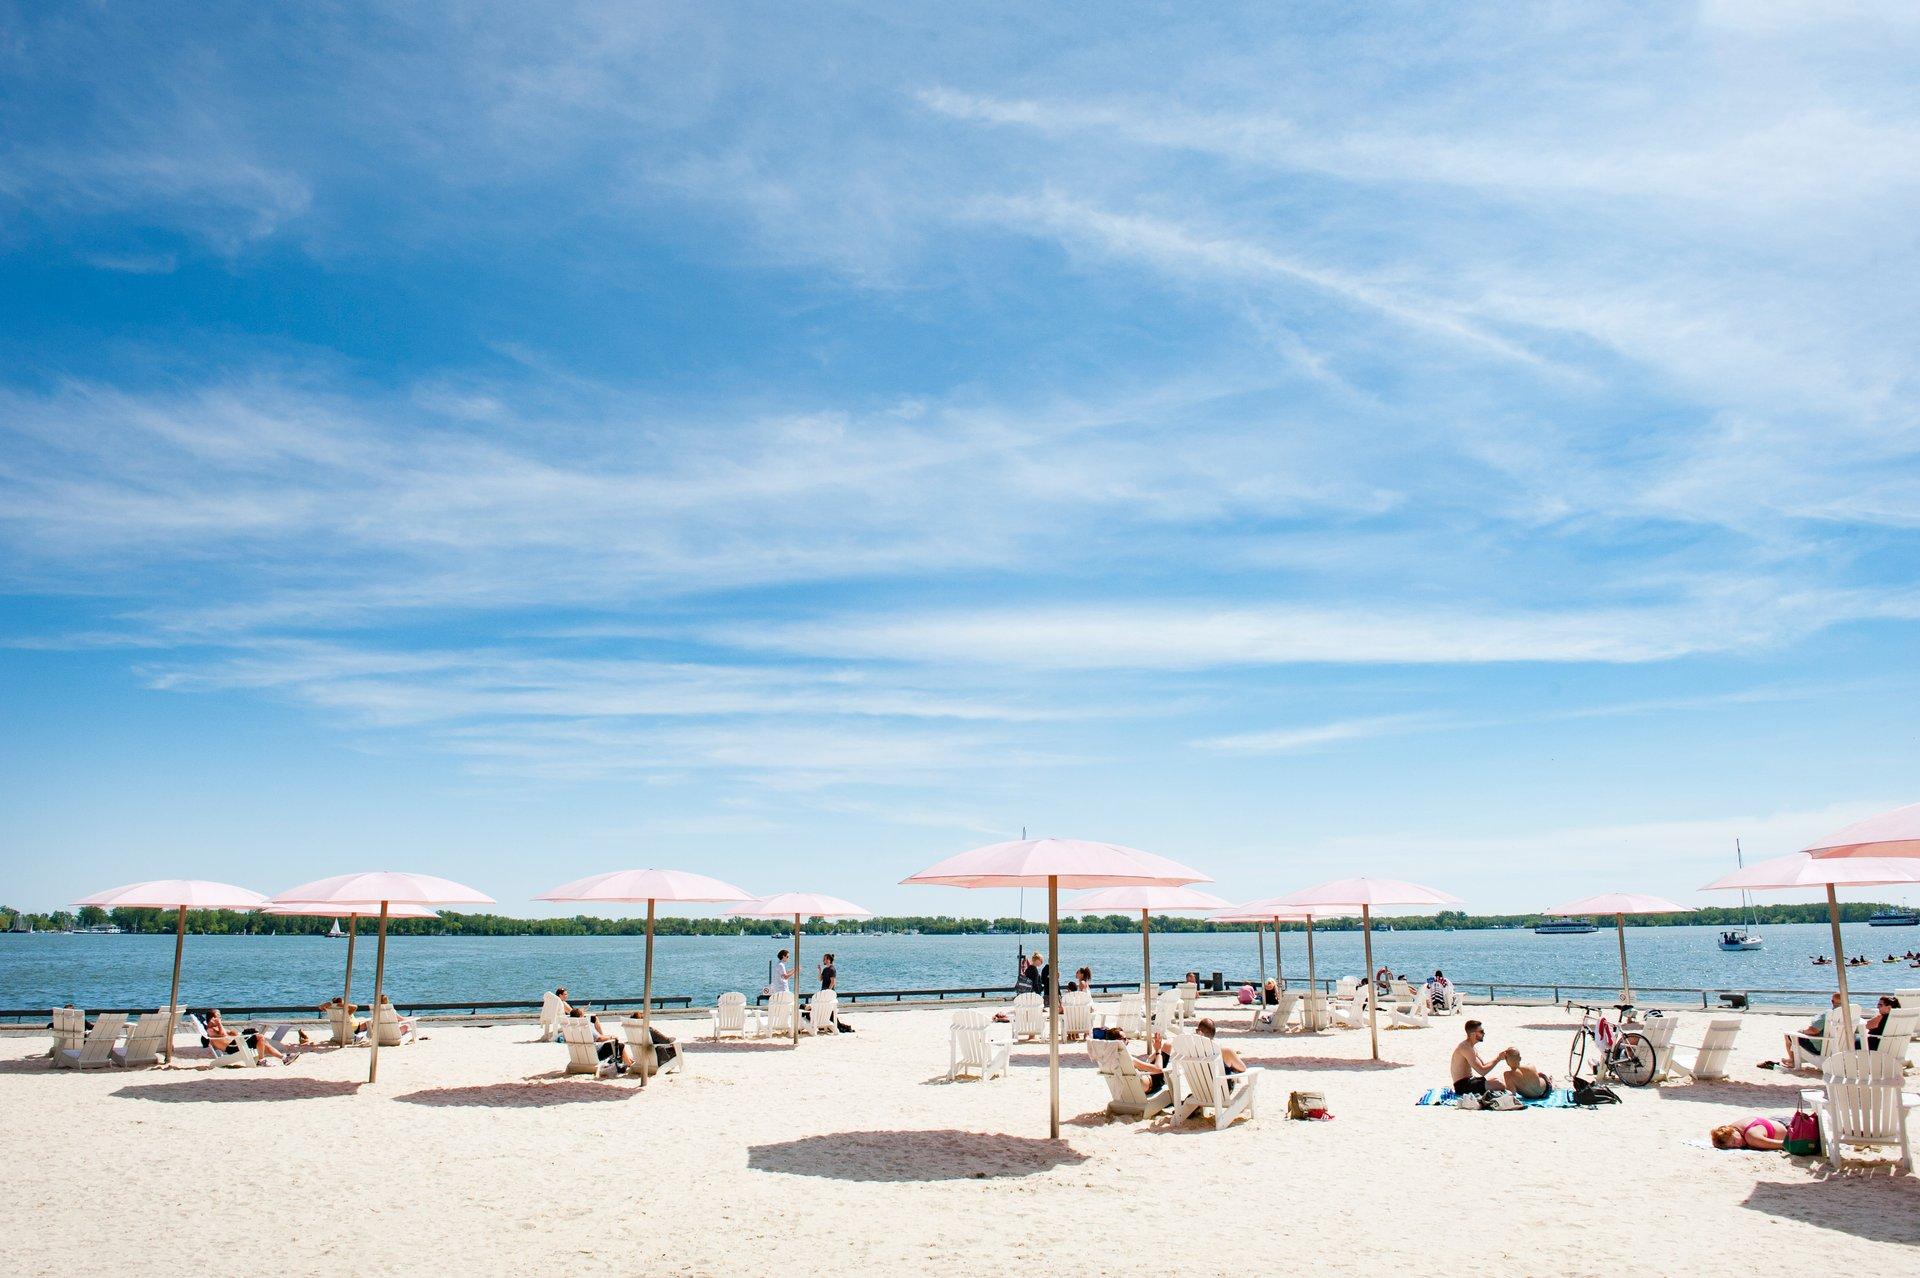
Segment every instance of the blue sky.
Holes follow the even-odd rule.
[[[470,8],[0,6],[0,899],[42,908],[126,879],[190,873],[275,890],[315,875],[382,865],[450,874],[529,914],[532,893],[594,870],[659,863],[719,873],[755,890],[824,889],[890,912],[1011,912],[1013,897],[896,886],[933,859],[1022,828],[1123,841],[1196,864],[1239,898],[1367,871],[1433,882],[1482,909],[1530,909],[1606,888],[1693,894],[1746,847],[1780,853],[1846,818],[1915,799],[1920,443],[1916,396],[1920,22],[1903,6],[1730,3],[1683,6],[1112,7],[1085,15],[907,6]]]

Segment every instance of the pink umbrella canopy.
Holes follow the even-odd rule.
[[[96,893],[75,902],[75,906],[93,906],[101,908],[213,909],[245,911],[261,909],[269,899],[258,893],[230,884],[203,880],[162,879],[121,886]]]
[[[288,917],[349,918],[354,916],[375,917],[381,913],[381,902],[294,902],[270,904],[261,911],[265,915]],[[417,920],[439,918],[438,911],[423,906],[390,903],[387,911],[389,919],[402,919]]]
[[[1171,886],[1212,881],[1207,875],[1165,858],[1117,844],[1074,839],[1042,838],[985,845],[951,857],[905,879],[902,883],[943,885],[970,888],[1037,887],[1088,888],[1128,884],[1154,884]]]
[[[1863,857],[1920,858],[1920,802],[1858,821],[1839,830],[1805,850],[1820,859]]]
[[[871,918],[871,912],[846,900],[825,894],[801,892],[787,892],[749,900],[743,904],[722,911],[722,916],[735,917],[780,918],[798,916],[802,918]]]
[[[1154,884],[1133,884],[1116,886],[1084,892],[1061,907],[1069,913],[1129,912],[1138,911],[1159,912],[1209,911],[1227,907],[1229,903],[1216,896],[1189,886],[1166,886]]]
[[[1286,897],[1273,897],[1246,902],[1208,915],[1209,921],[1271,923],[1275,925],[1273,939],[1276,971],[1281,982],[1285,980],[1282,964],[1278,924],[1284,922],[1305,922],[1309,973],[1309,992],[1318,995],[1317,968],[1314,955],[1313,924],[1317,919],[1355,917],[1362,913],[1358,906],[1333,905],[1302,907],[1285,903]],[[1310,1009],[1302,1017],[1311,1018],[1324,1013],[1313,1009],[1310,999]],[[1313,1023],[1303,1018],[1303,1025]]]
[[[495,904],[494,899],[462,884],[436,876],[388,871],[373,871],[339,875],[303,884],[276,894],[272,899],[276,903],[355,903],[379,902],[433,905]]]
[[[1602,893],[1563,904],[1545,912],[1551,916],[1622,915],[1648,915],[1687,912],[1688,908],[1657,896],[1631,893]]]
[[[589,876],[558,886],[534,899],[546,901],[642,902],[647,901],[689,902],[738,902],[752,899],[752,894],[729,883],[703,875],[677,870],[649,868],[615,871]]]
[[[1329,881],[1302,891],[1284,894],[1271,900],[1295,907],[1342,905],[1362,907],[1443,905],[1461,903],[1461,899],[1434,888],[1402,880],[1363,876]]]

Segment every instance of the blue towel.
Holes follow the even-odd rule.
[[[1523,1108],[1575,1108],[1571,1091],[1567,1089],[1555,1089],[1546,1096],[1538,1099],[1520,1098]],[[1457,1094],[1450,1088],[1433,1088],[1423,1093],[1416,1101],[1416,1106],[1451,1106],[1457,1098]]]

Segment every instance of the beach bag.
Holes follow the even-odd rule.
[[[1791,1156],[1801,1156],[1818,1157],[1822,1151],[1821,1135],[1817,1118],[1812,1114],[1802,1111],[1792,1115],[1787,1124],[1787,1133],[1782,1147],[1784,1152]]]
[[[1485,1108],[1504,1111],[1518,1110],[1523,1108],[1521,1099],[1512,1092],[1504,1090],[1494,1090],[1487,1093]]]
[[[1287,1107],[1287,1118],[1303,1120],[1330,1117],[1324,1095],[1314,1091],[1292,1091],[1289,1096]]]
[[[1576,1079],[1572,1091],[1572,1099],[1575,1105],[1586,1107],[1597,1107],[1601,1105],[1621,1103],[1621,1097],[1609,1086],[1582,1079]]]
[[[1480,1093],[1458,1094],[1454,1103],[1455,1108],[1463,1110],[1480,1110],[1486,1108],[1487,1097]]]

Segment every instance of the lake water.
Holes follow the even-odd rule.
[[[639,996],[645,943],[639,937],[400,937],[389,940],[387,987],[399,1002],[532,999],[558,984],[588,999]],[[0,1007],[155,1005],[164,1002],[171,968],[172,936],[0,935]],[[1414,976],[1442,968],[1459,984],[1611,985],[1619,979],[1615,933],[1607,929],[1583,936],[1537,936],[1529,931],[1400,932],[1375,934],[1375,961]],[[1716,948],[1717,929],[1706,927],[1629,928],[1627,938],[1635,987],[1831,991],[1834,970],[1810,965],[1810,956],[1831,950],[1827,928],[1809,924],[1766,926],[1762,952],[1726,953]],[[320,937],[189,936],[183,973],[182,1000],[194,1005],[316,1003],[340,990],[346,946]],[[807,989],[823,946],[837,953],[842,991],[982,986],[1010,983],[1018,937],[843,936],[805,939],[802,955]],[[723,990],[760,991],[780,942],[760,937],[670,937],[656,940],[655,992],[709,1002]],[[1166,934],[1153,938],[1155,976],[1221,971],[1235,981],[1258,976],[1253,934]],[[1061,972],[1090,964],[1098,981],[1138,980],[1141,954],[1137,935],[1062,936]],[[1870,928],[1864,923],[1845,927],[1848,950],[1874,958],[1920,948],[1920,928]],[[1316,933],[1317,971],[1323,980],[1364,970],[1359,933]],[[1920,969],[1876,963],[1849,973],[1856,992],[1920,986]],[[355,1000],[364,1003],[372,989],[374,944],[363,935],[356,957]],[[1307,969],[1303,934],[1282,936],[1286,973],[1303,982]],[[1027,947],[1044,949],[1044,932],[1026,936]],[[1755,1001],[1809,1003],[1805,996]]]

